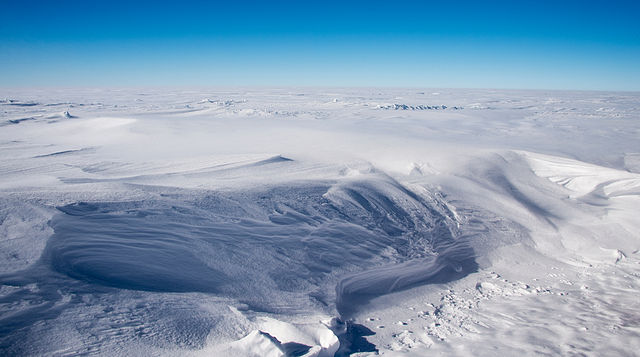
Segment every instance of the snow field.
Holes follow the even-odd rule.
[[[640,106],[635,93],[448,91],[310,89],[162,91],[161,90],[15,90],[0,94],[0,151],[0,352],[10,355],[155,355],[340,356],[354,353],[392,355],[601,354],[633,355],[638,348],[639,214],[640,174],[637,167]]]

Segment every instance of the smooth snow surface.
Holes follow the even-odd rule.
[[[256,90],[3,90],[0,101],[0,355],[344,356],[349,354],[404,356],[445,355],[636,355],[640,343],[640,93],[626,93],[458,90],[290,89]]]

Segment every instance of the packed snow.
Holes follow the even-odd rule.
[[[640,138],[640,93],[533,91],[291,88],[279,89],[2,89],[0,95],[0,355],[323,356],[388,356],[603,355],[634,356],[640,348]]]

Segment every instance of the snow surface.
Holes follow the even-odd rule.
[[[344,356],[377,354],[393,356],[454,355],[636,355],[640,347],[640,110],[640,93],[378,89],[234,89],[90,89],[2,90],[0,98],[0,355]]]

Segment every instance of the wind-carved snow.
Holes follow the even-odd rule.
[[[423,355],[600,354],[632,355],[638,348],[639,235],[638,94],[628,93],[369,90],[364,89],[252,90],[237,89],[225,91],[48,90],[14,91],[0,95],[0,139],[0,352],[7,355],[134,355],[343,356],[353,354]]]
[[[393,104],[391,105],[380,105],[377,107],[381,109],[392,110],[413,110],[411,111],[418,110],[445,110],[450,108],[445,105],[426,105],[420,104],[416,105],[398,104]],[[454,110],[459,110],[463,107],[453,106],[449,109]]]
[[[338,183],[318,183],[311,185],[269,187],[265,190],[207,195],[194,202],[182,199],[119,203],[76,203],[62,207],[50,223],[54,231],[43,254],[42,263],[67,276],[93,284],[129,289],[151,291],[218,293],[235,298],[252,308],[265,311],[304,310],[309,295],[328,305],[334,299],[332,289],[338,276],[348,275],[339,281],[336,293],[337,309],[344,316],[349,316],[370,298],[431,282],[446,282],[476,271],[473,250],[464,239],[457,240],[449,228],[453,223],[447,212],[408,190],[386,175],[372,174],[365,178],[343,180]]]

